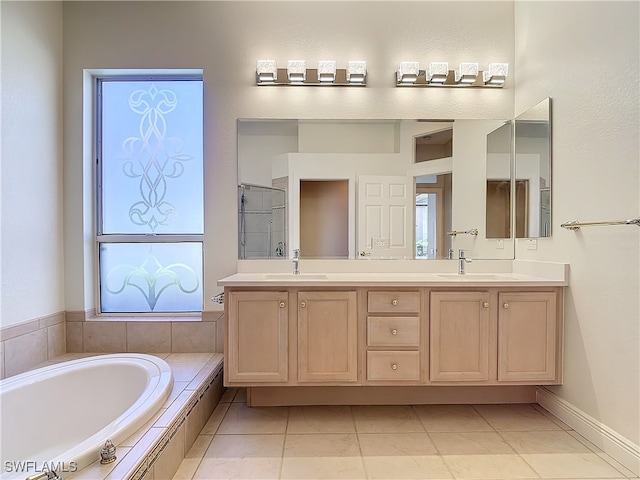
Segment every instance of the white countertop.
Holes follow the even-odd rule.
[[[218,281],[219,286],[260,286],[264,287],[273,286],[372,286],[422,286],[431,287],[454,286],[476,286],[491,287],[524,286],[529,287],[568,286],[567,278],[550,278],[519,273],[468,273],[464,275],[460,275],[453,273],[376,273],[372,272],[358,273],[303,273],[296,275],[289,273],[267,273],[259,272],[251,273],[247,272],[233,274]]]

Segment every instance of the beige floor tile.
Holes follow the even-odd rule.
[[[197,437],[195,441],[189,450],[185,453],[185,458],[202,458],[205,454],[209,447],[214,436],[202,434]]]
[[[573,429],[557,417],[550,412],[545,409],[539,404],[532,404],[533,407],[551,421],[557,424],[561,429],[569,431]]]
[[[517,453],[524,454],[548,454],[571,453],[593,453],[590,449],[565,431],[530,431],[528,432],[502,432],[502,436],[505,440]]]
[[[446,455],[442,457],[456,479],[499,479],[510,480],[524,478],[540,478],[519,455],[513,454],[511,455]]]
[[[333,479],[353,479],[364,480],[366,476],[362,457],[283,457],[281,479],[284,480],[301,480],[306,479],[310,480]]]
[[[436,448],[427,434],[422,432],[410,432],[408,433],[368,434],[358,434],[358,438],[362,455],[365,457],[369,456],[380,457],[424,456],[437,454]]]
[[[318,433],[355,433],[355,426],[350,406],[299,406],[297,407],[290,407],[287,429],[287,434]]]
[[[621,476],[621,473],[606,462],[595,453],[539,453],[537,454],[521,454],[522,458],[543,478],[547,479],[552,478],[556,479],[561,478],[616,478]]]
[[[201,461],[201,458],[184,458],[176,472],[173,477],[173,480],[191,480],[193,477]]]
[[[493,431],[493,429],[473,407],[469,405],[418,405],[413,408],[423,424],[427,432],[464,432],[487,431]]]
[[[392,480],[409,479],[417,480],[420,479],[449,479],[453,478],[442,458],[438,456],[375,456],[371,457],[364,457],[364,461],[368,479]]]
[[[193,478],[204,480],[233,479],[277,479],[279,474],[285,435],[215,435]]]
[[[410,406],[357,406],[352,407],[356,428],[359,433],[386,433],[425,432],[424,427],[413,410]]]
[[[214,410],[212,414],[207,421],[202,429],[201,434],[208,434],[212,435],[217,433],[217,431],[225,416],[230,406],[230,403],[219,403]]]
[[[551,421],[529,404],[516,404],[514,405],[476,405],[474,407],[494,429],[501,431],[523,431],[546,430],[562,430],[557,424]]]
[[[234,404],[235,403],[246,403],[247,396],[247,392],[246,388],[239,388],[236,394],[233,399]]]
[[[237,388],[233,387],[227,387],[220,400],[220,403],[228,403],[232,402],[238,390]]]
[[[283,457],[360,457],[360,450],[356,434],[288,434],[286,439]]]
[[[232,403],[229,408],[218,430],[218,434],[284,434],[286,430],[288,411],[288,407],[268,407],[250,408],[240,403]]]
[[[515,453],[508,443],[497,433],[493,432],[444,432],[430,433],[430,436],[440,455],[466,455],[489,454],[511,454]]]

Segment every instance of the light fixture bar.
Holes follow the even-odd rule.
[[[418,70],[417,78],[413,79],[406,74],[406,68],[403,64],[418,63],[416,62],[401,62],[401,67],[396,73],[396,87],[427,87],[490,88],[503,88],[508,71],[508,64],[504,63],[491,63],[486,71],[480,71],[478,63],[461,63],[458,70],[449,70],[447,62],[432,62],[427,70]]]
[[[366,79],[367,73],[365,61],[349,61],[347,68],[336,68],[338,62],[331,60],[325,60],[317,62],[317,68],[307,68],[305,60],[288,60],[286,68],[277,68],[275,60],[257,60],[256,82],[257,86],[366,86]]]

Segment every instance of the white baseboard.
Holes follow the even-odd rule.
[[[640,475],[640,447],[563,399],[545,387],[538,387],[536,394],[538,404],[564,422],[604,452],[630,470],[636,475]]]

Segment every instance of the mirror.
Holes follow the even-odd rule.
[[[551,99],[547,98],[515,118],[515,169],[516,199],[516,238],[550,237],[551,231]]]
[[[510,120],[487,135],[486,178],[486,192],[485,196],[486,206],[486,234],[487,238],[505,239],[511,237],[511,192],[512,186],[511,177],[512,124]]]
[[[290,258],[293,248],[300,248],[301,258],[392,259],[445,259],[452,252],[465,248],[468,257],[480,259],[513,259],[514,247],[509,228],[499,236],[493,232],[488,237],[485,206],[487,175],[494,166],[488,155],[489,134],[510,122],[503,120],[401,120],[395,119],[351,120],[238,119],[238,242],[240,259]],[[492,154],[503,155],[503,149],[491,143]],[[510,175],[500,170],[500,178]]]

